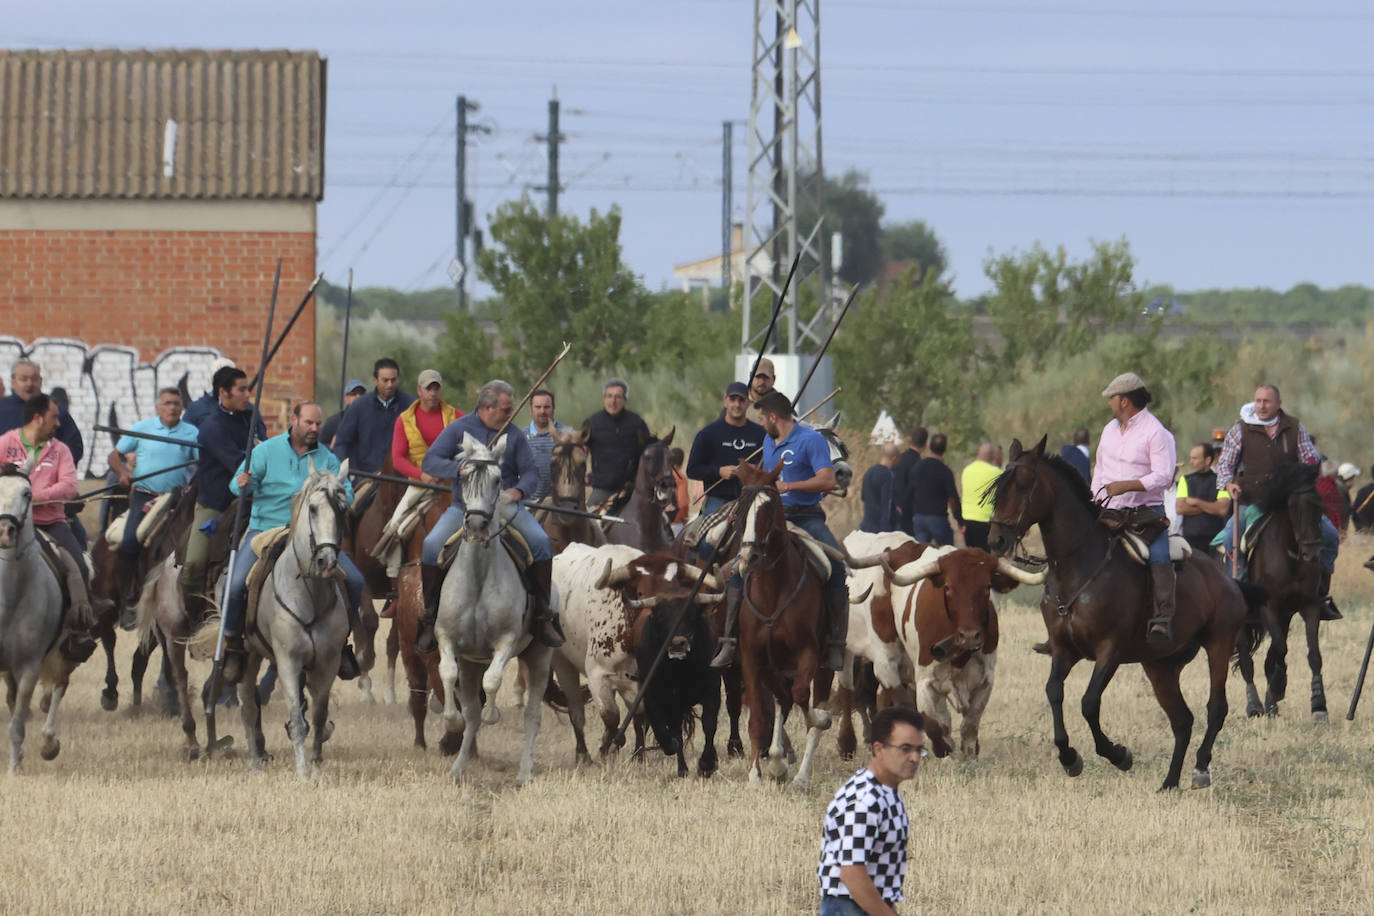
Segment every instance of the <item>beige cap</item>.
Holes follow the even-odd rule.
[[[754,374],[765,373],[771,378],[776,378],[776,373],[774,365],[771,359],[764,357],[759,360]]]
[[[1145,384],[1137,374],[1129,372],[1116,376],[1103,391],[1101,396],[1106,397],[1126,394],[1130,392],[1145,388]]]
[[[433,384],[438,384],[442,386],[443,382],[441,375],[438,371],[431,369],[426,369],[421,372],[418,377],[418,386],[421,388],[426,388]]]

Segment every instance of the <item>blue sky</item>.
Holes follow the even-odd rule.
[[[1346,0],[1343,6],[1213,0],[1157,6],[1138,0],[984,3],[821,0],[824,155],[828,173],[864,169],[894,220],[924,218],[945,241],[960,294],[985,291],[984,257],[1039,242],[1082,255],[1091,239],[1128,238],[1139,261],[1138,279],[1182,288],[1374,284],[1374,62],[1374,14]],[[626,260],[653,289],[672,282],[672,264],[710,255],[720,247],[721,122],[748,119],[751,0],[454,3],[236,2],[230,7],[128,0],[48,0],[7,10],[5,42],[12,47],[244,47],[317,49],[329,58],[326,194],[319,212],[320,268],[339,283],[352,265],[359,284],[420,288],[445,284],[454,236],[454,99],[461,92],[483,105],[475,120],[492,129],[470,145],[469,179],[479,218],[546,177],[541,133],[554,86],[563,106],[563,212],[621,206]],[[736,127],[734,194],[738,216],[745,208],[747,131]]]

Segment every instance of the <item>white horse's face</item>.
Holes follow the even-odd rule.
[[[0,549],[11,549],[19,543],[20,535],[29,518],[32,497],[30,484],[27,474],[28,466],[6,465],[0,472]]]
[[[470,533],[481,533],[487,530],[496,514],[499,500],[502,494],[500,464],[507,441],[504,435],[491,449],[484,446],[469,434],[465,433],[462,451],[462,464],[459,471],[460,486],[465,510],[464,525]]]
[[[310,574],[321,577],[331,574],[337,566],[341,542],[345,533],[345,514],[347,510],[347,493],[341,478],[329,472],[314,472],[312,462],[312,473],[306,485],[302,509],[306,515],[305,522],[309,530]]]

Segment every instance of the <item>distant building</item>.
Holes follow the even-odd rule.
[[[709,303],[709,291],[712,286],[719,286],[722,275],[722,253],[707,258],[675,265],[673,275],[681,281],[684,293],[699,290],[702,296],[703,307]],[[736,222],[732,227],[732,238],[729,262],[732,290],[736,284],[742,283],[752,266],[752,276],[756,278],[768,276],[772,269],[772,260],[765,251],[759,251],[750,265],[750,249],[745,247],[743,225]],[[735,307],[736,303],[732,299],[731,308]]]

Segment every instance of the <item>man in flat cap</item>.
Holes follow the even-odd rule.
[[[1131,510],[1146,506],[1164,515],[1164,492],[1172,483],[1176,462],[1176,447],[1173,434],[1146,408],[1153,398],[1136,373],[1125,373],[1114,378],[1102,393],[1113,416],[1101,433],[1091,488],[1095,497],[1107,496],[1106,507]],[[1175,608],[1175,572],[1169,556],[1168,531],[1166,525],[1149,545],[1149,560],[1152,577],[1153,615],[1148,623],[1147,642],[1151,648],[1161,652],[1172,644],[1172,619]]]

